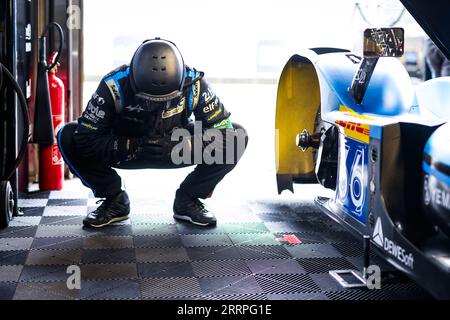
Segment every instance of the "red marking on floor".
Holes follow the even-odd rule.
[[[292,235],[285,235],[281,238],[276,239],[281,242],[286,242],[293,245],[297,245],[302,243],[300,239],[298,239],[295,235],[291,234]]]

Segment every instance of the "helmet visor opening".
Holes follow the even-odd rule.
[[[139,105],[148,111],[154,111],[162,109],[168,109],[172,106],[172,102],[179,99],[183,94],[179,91],[175,91],[167,95],[158,96],[152,95],[146,93],[140,92],[135,95],[136,101]]]
[[[181,97],[182,96],[182,92],[178,90],[177,90],[173,92],[165,95],[153,95],[143,92],[138,92],[135,97],[139,100],[145,100],[153,102],[165,102],[173,100]]]

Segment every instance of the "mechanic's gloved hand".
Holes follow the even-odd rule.
[[[113,142],[114,157],[113,160],[116,163],[138,159],[142,159],[152,161],[158,161],[163,160],[166,153],[168,149],[167,143],[164,138],[152,138],[146,137],[138,138],[118,137],[114,137]]]
[[[136,159],[140,143],[138,139],[129,138],[125,137],[118,137],[114,137],[112,142],[113,146],[113,161],[116,163]]]
[[[161,137],[163,138],[153,138],[148,137],[140,139],[138,151],[138,158],[144,159],[150,161],[166,161],[169,154],[170,154],[169,147],[170,149],[170,144],[167,138]]]

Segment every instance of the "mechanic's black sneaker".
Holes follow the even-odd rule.
[[[210,226],[214,226],[218,223],[213,213],[209,212],[205,207],[205,206],[199,199],[190,197],[179,190],[178,189],[174,203],[173,209],[174,213],[174,218],[180,220],[186,221],[198,226],[206,227]]]
[[[99,200],[98,203],[102,202],[102,204],[94,211],[88,214],[88,216],[82,221],[85,227],[101,228],[109,225],[113,223],[122,221],[127,220],[130,212],[130,202],[127,193],[124,191],[115,196],[109,197],[103,200]]]

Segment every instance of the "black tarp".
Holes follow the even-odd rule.
[[[450,0],[435,0],[431,1],[417,0],[400,0],[406,8],[416,20],[433,41],[441,50],[445,54],[448,59],[450,59]]]

